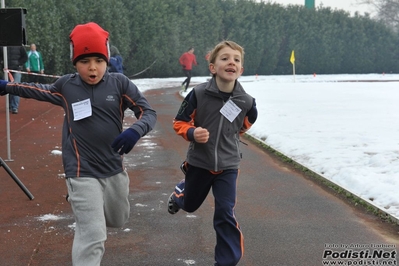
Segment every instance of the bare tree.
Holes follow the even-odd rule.
[[[399,0],[357,0],[357,4],[367,5],[371,6],[375,11],[376,16],[374,17],[377,19],[383,22],[387,25],[392,27],[397,30],[399,30]]]

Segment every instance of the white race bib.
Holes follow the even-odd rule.
[[[231,100],[228,100],[224,106],[220,109],[220,113],[227,118],[230,122],[234,121],[234,120],[242,110]]]
[[[92,115],[92,112],[91,103],[90,99],[85,99],[87,100],[80,101],[72,104],[73,113],[74,117],[74,121],[77,121],[83,119]]]

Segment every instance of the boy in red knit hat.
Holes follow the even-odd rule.
[[[108,32],[95,23],[91,22],[86,24],[75,26],[70,35],[71,59],[78,73],[65,75],[52,84],[16,83],[0,80],[0,96],[8,93],[52,103],[63,107],[65,114],[63,131],[62,150],[63,163],[68,191],[68,200],[71,205],[76,221],[75,233],[72,250],[72,262],[74,266],[99,266],[104,253],[104,243],[107,238],[107,227],[122,227],[129,217],[130,207],[128,198],[129,192],[129,177],[123,166],[123,154],[129,153],[140,138],[149,132],[156,124],[156,113],[151,107],[146,99],[134,84],[123,74],[106,72],[109,58]],[[124,111],[128,108],[132,110],[137,119],[129,128],[123,131]]]

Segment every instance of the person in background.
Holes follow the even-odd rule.
[[[196,57],[194,53],[194,48],[192,47],[190,47],[187,52],[183,53],[179,59],[179,62],[183,69],[183,72],[186,77],[182,84],[182,89],[186,92],[191,80],[192,72],[192,65],[198,65],[198,63],[196,61]]]
[[[77,25],[70,34],[71,60],[78,73],[64,75],[52,84],[28,83],[10,83],[0,79],[0,95],[13,94],[48,102],[63,107],[65,114],[62,136],[62,155],[68,193],[67,200],[71,205],[75,218],[76,224],[72,250],[72,266],[100,266],[105,249],[104,244],[107,238],[107,227],[122,227],[127,221],[130,214],[129,191],[129,177],[123,165],[123,155],[131,151],[139,139],[148,133],[154,128],[157,116],[146,99],[133,82],[124,75],[119,73],[108,73],[107,67],[110,56],[108,41],[109,33],[93,22]],[[123,131],[124,125],[124,113],[128,108],[132,110],[137,119],[130,127]]]
[[[22,46],[8,46],[7,49],[7,55],[8,69],[12,70],[21,71],[23,70],[23,67],[27,60],[28,59],[25,48]],[[14,114],[18,114],[18,110],[20,102],[19,96],[15,95],[9,95],[9,107],[13,115]],[[21,73],[17,72],[10,72],[15,82],[21,82]],[[4,47],[0,46],[0,57],[1,65],[5,64],[4,63],[3,48]]]
[[[109,72],[116,72],[124,74],[123,73],[124,68],[123,65],[123,59],[119,51],[116,47],[112,45],[110,49],[110,54],[111,56],[109,62],[109,69],[108,67]]]
[[[209,63],[209,59],[210,57],[211,51],[208,51],[205,56],[205,60]]]
[[[36,45],[32,43],[30,46],[30,50],[28,53],[28,60],[26,63],[26,67],[25,65],[27,72],[29,72],[35,74],[43,74],[44,72],[44,67],[43,60],[42,56],[40,52],[36,50]],[[29,79],[28,77],[29,82],[36,82],[34,83],[42,82],[41,76],[39,75],[29,75]]]
[[[210,50],[206,53],[205,58],[206,62],[207,60],[208,66],[209,64],[209,60],[211,52],[211,50]],[[212,73],[209,73],[211,77],[212,77]],[[209,80],[211,79],[207,79],[207,81]]]
[[[220,266],[232,266],[237,264],[243,255],[243,237],[235,215],[235,210],[237,194],[236,189],[239,172],[239,165],[242,154],[239,148],[240,135],[247,131],[255,122],[258,114],[255,99],[246,93],[237,79],[243,74],[244,50],[240,45],[231,41],[223,41],[214,48],[209,57],[209,69],[212,74],[211,80],[196,86],[186,96],[173,122],[175,132],[189,142],[189,146],[186,158],[181,167],[185,178],[176,185],[174,191],[169,197],[167,206],[169,214],[175,214],[181,209],[190,213],[196,211],[202,204],[211,190],[215,200],[213,223],[216,232],[215,265]]]

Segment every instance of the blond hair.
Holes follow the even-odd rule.
[[[211,51],[209,59],[209,63],[215,63],[217,55],[218,55],[219,51],[226,47],[230,47],[231,49],[239,51],[241,54],[241,60],[242,66],[244,63],[244,48],[232,41],[229,41],[225,40],[216,45],[212,51]]]

